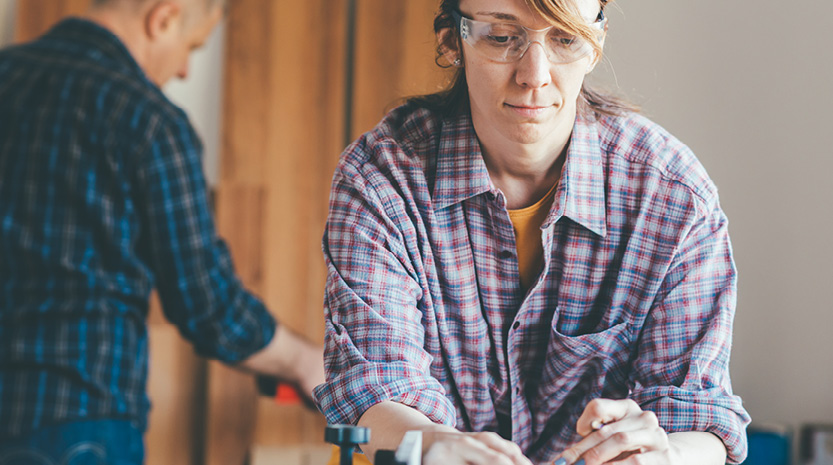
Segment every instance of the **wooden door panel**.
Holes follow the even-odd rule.
[[[401,1],[379,0],[357,0],[355,32],[355,49],[352,121],[353,139],[373,128],[387,112],[406,97],[434,92],[446,82],[448,73],[435,64],[436,41],[433,29],[433,19],[439,5],[439,0],[413,0]]]
[[[346,1],[312,0],[301,2],[275,2],[268,0],[237,0],[230,2],[227,33],[224,125],[224,149],[221,163],[217,218],[220,232],[227,238],[244,283],[253,287],[280,322],[318,342],[323,342],[323,297],[325,270],[320,248],[333,169],[343,146],[345,103]],[[252,415],[242,390],[235,400],[221,394],[249,381],[238,377],[213,375],[219,365],[213,363],[209,395],[209,424],[207,464],[236,463],[253,439],[259,444],[276,445],[322,443],[324,422],[321,415],[297,405],[280,405],[263,398]],[[238,442],[216,447],[229,424],[241,425],[243,421],[229,420],[232,415],[242,416],[255,427],[250,437],[240,437]],[[234,230],[258,228],[255,239]],[[257,192],[258,202],[251,203],[252,192]]]
[[[63,18],[84,13],[89,7],[91,0],[17,0],[17,15],[14,38],[16,42],[24,42],[34,39],[42,34]]]

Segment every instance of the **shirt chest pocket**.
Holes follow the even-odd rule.
[[[581,439],[575,432],[575,424],[588,403],[594,398],[626,398],[629,392],[627,371],[630,349],[630,327],[628,322],[619,323],[596,332],[572,335],[563,334],[558,329],[557,319],[553,319],[546,357],[543,367],[542,378],[534,404],[546,431],[564,441],[560,448]]]
[[[550,359],[563,361],[563,368],[594,360],[610,360],[614,358],[621,358],[629,345],[629,326],[627,322],[620,323],[598,332],[575,335],[565,335],[558,330],[554,321],[551,331],[548,355]]]
[[[630,325],[625,321],[598,331],[581,334],[565,334],[560,331],[560,318],[554,318],[551,327],[541,387],[545,392],[541,392],[543,397],[556,401],[556,405],[571,396],[579,395],[588,399],[596,397],[623,397],[627,395],[627,369],[630,353]]]

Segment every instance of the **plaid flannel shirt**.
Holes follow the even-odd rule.
[[[246,291],[235,275],[228,250],[215,232],[201,161],[202,146],[183,111],[175,107],[146,76],[117,37],[94,23],[68,18],[36,41],[0,51],[0,438],[18,436],[48,424],[84,418],[127,418],[144,428],[150,403],[145,393],[148,343],[146,321],[150,291],[157,288],[166,315],[203,355],[229,362],[241,361],[265,345],[274,334],[275,321],[257,298]]]
[[[367,408],[386,399],[412,406],[435,422],[470,431],[499,431],[501,418],[511,418],[511,437],[535,463],[545,462],[579,439],[574,426],[587,403],[594,398],[630,398],[658,415],[660,425],[668,431],[710,431],[725,441],[731,463],[741,461],[746,453],[745,426],[750,419],[729,384],[729,359],[737,283],[725,216],[719,207],[716,188],[690,150],[660,127],[639,115],[577,119],[551,211],[541,227],[545,266],[533,286],[525,293],[520,284],[514,234],[503,193],[491,183],[469,115],[448,119],[405,104],[345,150],[335,173],[323,246],[328,272],[325,303],[327,383],[316,388],[315,396],[330,423],[356,423]]]

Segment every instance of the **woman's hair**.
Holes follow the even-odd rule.
[[[585,22],[571,0],[525,0],[530,7],[553,25],[570,34],[581,37],[590,43],[599,60],[602,55],[602,46],[597,35],[597,31]],[[454,73],[447,87],[439,92],[410,98],[408,101],[446,115],[456,115],[468,110],[468,90],[464,68],[454,68]],[[579,97],[578,111],[584,114],[593,113],[597,115],[621,115],[625,113],[639,111],[638,107],[611,93],[593,87],[584,81]],[[442,41],[437,46],[437,54],[435,60],[438,66],[445,68],[452,67],[444,60],[444,52],[450,49],[460,50],[462,46],[452,12],[458,10],[460,0],[442,0],[434,21],[434,31]],[[602,10],[611,0],[599,0]],[[451,45],[447,41],[456,41],[456,45]]]

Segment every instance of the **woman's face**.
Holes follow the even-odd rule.
[[[563,64],[551,64],[541,43],[532,43],[521,58],[517,62],[503,63],[488,59],[466,42],[461,41],[473,123],[478,136],[485,148],[500,149],[511,144],[534,144],[544,150],[565,145],[575,121],[577,100],[584,78],[595,63],[595,55],[591,53],[575,62]],[[531,29],[544,29],[551,25],[529,8],[523,0],[460,0],[460,11],[465,16],[478,21],[501,22],[515,22]],[[592,23],[599,13],[600,5],[599,0],[574,0],[586,22]]]

